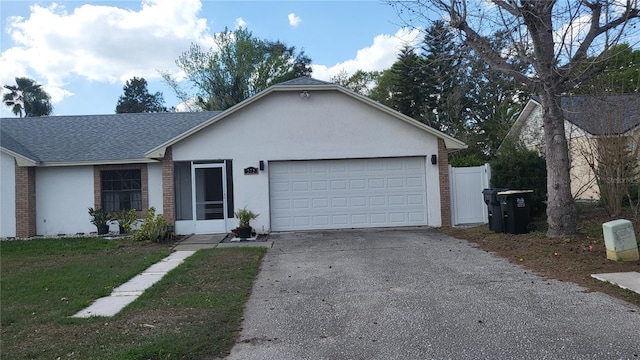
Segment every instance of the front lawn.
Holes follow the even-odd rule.
[[[1,328],[0,350],[2,359],[121,359],[198,358],[223,355],[231,348],[241,321],[243,308],[251,289],[264,249],[250,248],[202,250],[188,259],[146,292],[137,300],[113,318],[97,317],[86,319],[69,318],[98,298],[109,295],[113,289],[168,255],[170,251],[166,244],[141,243],[130,240],[106,240],[99,238],[78,238],[74,239],[41,239],[26,241],[0,241],[0,298],[2,305],[0,311]]]

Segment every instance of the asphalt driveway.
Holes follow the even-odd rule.
[[[586,292],[578,285],[549,280],[476,248],[463,241],[439,233],[431,229],[411,228],[285,233],[270,235],[275,244],[266,255],[245,312],[242,332],[228,359],[589,359],[640,359],[640,308],[603,294]]]

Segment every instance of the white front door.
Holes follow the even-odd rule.
[[[194,164],[192,168],[192,194],[193,214],[195,214],[195,234],[202,234],[224,233],[227,231],[226,226],[227,211],[226,196],[226,176],[224,164]]]

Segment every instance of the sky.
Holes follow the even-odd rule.
[[[158,0],[126,1],[47,1],[1,0],[0,5],[0,84],[15,85],[15,77],[28,77],[41,84],[52,97],[53,115],[113,114],[126,81],[135,76],[147,79],[149,93],[163,92],[166,107],[178,106],[179,101],[160,77],[161,71],[181,77],[175,61],[194,42],[208,49],[213,35],[224,30],[244,27],[252,32],[255,37],[266,40],[278,40],[305,52],[312,60],[313,78],[327,81],[342,70],[350,74],[358,70],[385,70],[394,63],[401,48],[406,45],[415,45],[422,37],[419,31],[406,27],[390,5],[378,0],[330,1],[293,0],[287,1]],[[0,106],[0,117],[14,117],[6,106]]]

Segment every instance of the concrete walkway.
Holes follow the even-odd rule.
[[[186,238],[172,247],[173,253],[159,262],[153,265],[140,274],[113,290],[109,296],[98,299],[88,307],[73,315],[72,317],[81,318],[86,318],[94,316],[101,316],[110,317],[115,315],[128,305],[137,299],[144,291],[152,286],[165,276],[169,272],[184,262],[184,260],[199,250],[220,247],[251,246],[257,246],[272,247],[272,241],[249,242],[221,243],[225,238],[227,234],[208,234],[204,235],[192,235]]]
[[[156,283],[170,271],[178,266],[187,258],[195,253],[195,251],[175,251],[167,257],[150,267],[141,274],[136,276],[117,288],[115,288],[109,296],[101,298],[88,307],[72,316],[79,318],[86,318],[94,316],[102,316],[109,317],[115,315],[128,305],[134,301],[147,289]]]
[[[612,273],[592,274],[591,276],[599,280],[609,282],[620,287],[640,294],[640,272],[624,272],[622,273]]]

